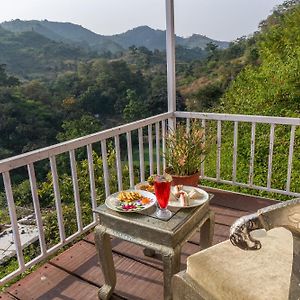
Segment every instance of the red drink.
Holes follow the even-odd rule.
[[[169,199],[170,194],[171,182],[172,181],[167,181],[164,177],[160,176],[157,176],[157,178],[155,178],[154,186],[155,190],[155,194],[160,207],[160,208],[164,209],[167,207]]]

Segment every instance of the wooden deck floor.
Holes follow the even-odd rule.
[[[82,300],[97,299],[97,292],[99,288],[104,282],[100,266],[99,266],[94,243],[93,235],[92,233],[32,273],[8,288],[5,293],[0,294],[0,299],[29,299],[60,299],[65,300],[78,299]],[[162,270],[162,263],[159,257],[151,258],[143,256],[142,247],[117,239],[113,239],[113,253],[117,274],[117,285],[112,299],[128,299],[132,300],[147,299],[163,299]],[[215,244],[228,239],[230,225],[239,217],[253,212],[260,208],[275,203],[271,200],[264,199],[221,191],[206,189],[216,195],[210,204],[216,215],[215,232],[213,242]],[[193,236],[191,240],[184,245],[181,258],[181,268],[185,270],[186,258],[199,250],[199,233]]]

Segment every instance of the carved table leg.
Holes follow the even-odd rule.
[[[291,277],[290,281],[289,300],[299,300],[300,298],[300,236],[293,233],[293,260]]]
[[[201,249],[204,249],[209,247],[212,246],[212,242],[214,231],[214,223],[215,225],[214,219],[215,219],[213,211],[209,211],[209,217],[201,227],[200,232],[200,245]]]
[[[172,299],[172,295],[171,284],[172,276],[180,271],[180,261],[181,247],[177,246],[174,250],[170,248],[165,252],[162,253],[162,257],[164,268],[164,275],[163,273],[164,279],[164,299],[166,300],[170,300]]]
[[[109,299],[112,294],[116,284],[116,274],[113,260],[111,243],[110,236],[106,232],[106,228],[100,224],[95,227],[95,239],[96,247],[98,255],[105,281],[105,283],[100,289],[98,293],[99,299],[104,300]]]

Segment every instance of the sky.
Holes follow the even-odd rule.
[[[7,21],[14,19],[29,20],[33,19],[66,22],[70,22],[81,25],[86,28],[100,34],[109,35],[124,32],[135,27],[142,25],[147,25],[155,29],[165,29],[165,0],[0,0],[0,22]],[[230,41],[242,36],[246,36],[257,30],[259,22],[267,17],[275,6],[283,3],[283,0],[174,0],[175,12],[175,31],[177,35],[186,37],[195,33],[202,34],[214,39]]]

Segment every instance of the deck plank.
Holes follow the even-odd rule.
[[[18,299],[14,297],[7,293],[0,293],[0,300],[15,300]]]
[[[158,269],[163,271],[163,267],[161,257],[158,253],[153,257],[148,257],[143,254],[143,247],[124,241],[120,241],[119,239],[119,243],[115,246],[113,247],[113,251],[126,256],[130,258]],[[186,260],[188,256],[197,252],[200,250],[199,246],[189,243],[185,243],[182,248],[181,255],[181,269],[185,269],[186,264]]]
[[[132,259],[113,253],[114,260],[117,276],[117,284],[115,290],[115,294],[122,297],[130,299],[153,299],[153,294],[162,295],[163,291],[162,278],[162,271],[148,266]],[[66,271],[79,277],[84,280],[99,286],[103,285],[104,281],[100,265],[98,263],[98,258],[96,253],[95,246],[85,241],[81,241],[61,254],[56,258],[52,259],[50,263],[58,267],[62,268]]]
[[[83,299],[96,299],[98,288],[63,271],[47,263],[15,284],[10,287],[7,291],[19,299],[33,300],[68,299],[80,300]]]

